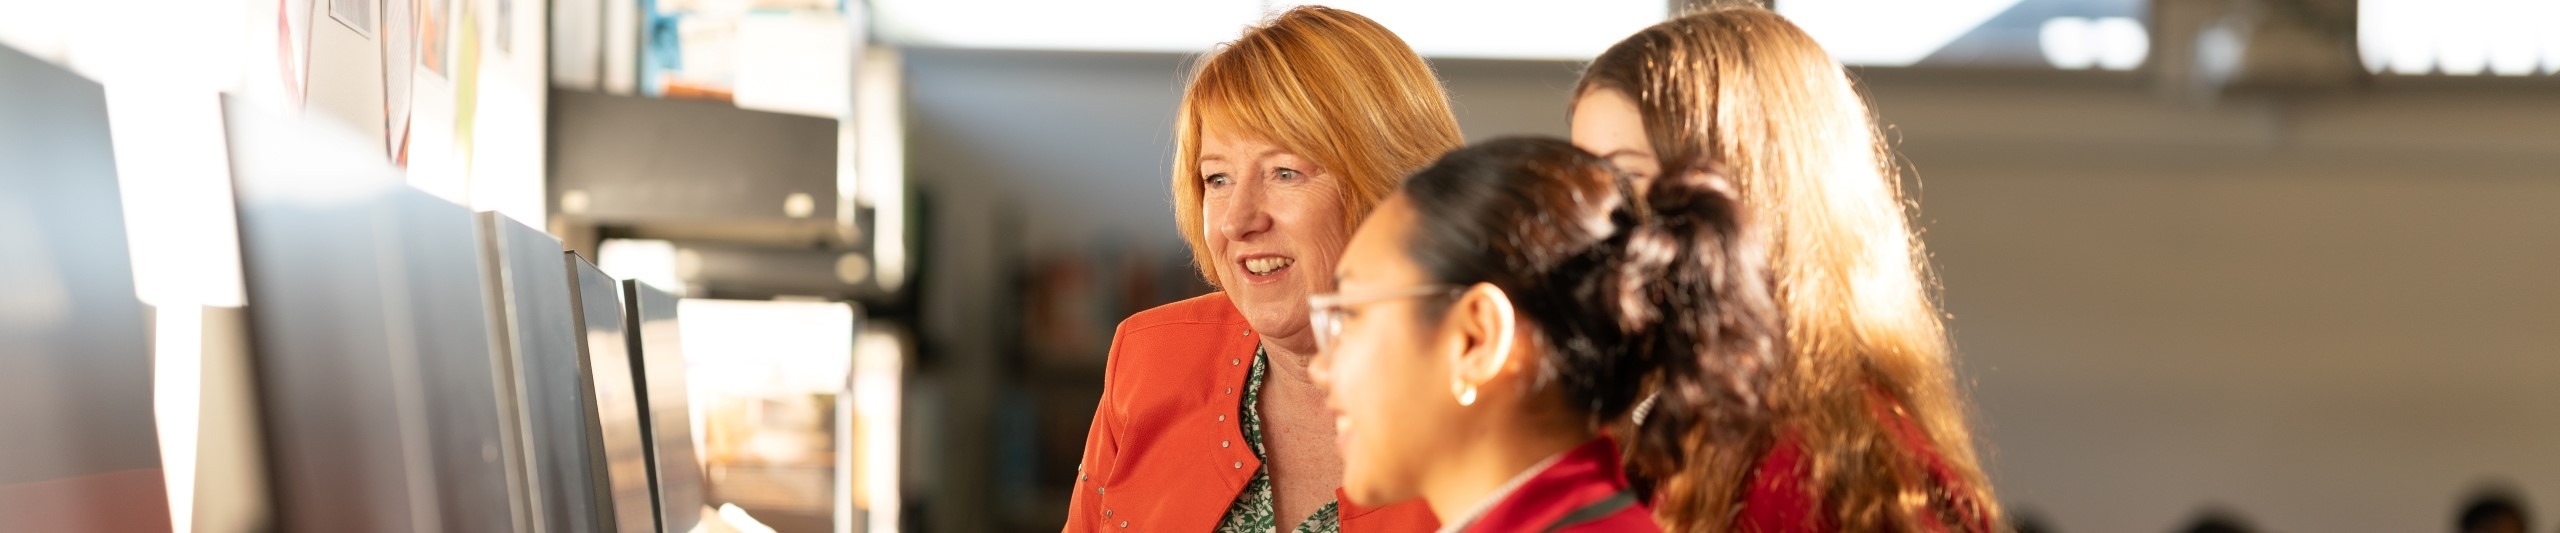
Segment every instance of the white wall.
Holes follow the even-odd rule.
[[[2156,531],[2168,529],[2205,501],[2222,502],[2275,531],[2420,531],[2448,529],[2457,499],[2484,477],[2519,481],[2547,514],[2560,499],[2560,352],[2560,209],[2560,180],[2522,175],[2426,176],[2341,162],[2293,160],[2234,168],[2178,169],[2168,165],[2084,173],[2045,172],[2014,165],[1938,165],[1928,172],[1929,239],[1942,273],[1952,322],[1975,392],[2004,500],[2038,509],[2067,531]]]
[[[2154,101],[2138,91],[2061,85],[2030,91],[1879,77],[1878,105],[1904,129],[1904,153],[1918,170],[1925,226],[2004,500],[2043,513],[2063,532],[2167,531],[2213,501],[2272,531],[2449,531],[2459,500],[2485,479],[2511,480],[2547,518],[2560,504],[2560,312],[2560,135],[2543,121],[2560,115],[2560,98],[2546,88],[2505,91],[2388,84],[2371,93],[2284,105],[2236,102],[2208,110]]]

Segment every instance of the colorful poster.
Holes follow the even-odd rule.
[[[453,146],[461,167],[461,175],[467,179],[472,174],[474,126],[477,115],[478,91],[481,64],[479,37],[481,14],[471,0],[465,0],[461,19],[457,20],[457,38],[453,40],[457,47],[453,74],[448,78],[453,81],[454,101],[452,120],[454,126]]]
[[[440,77],[447,76],[451,41],[451,4],[449,0],[413,0],[413,15],[416,19],[416,38],[417,64],[425,69]]]
[[[310,20],[314,6],[313,0],[278,0],[277,51],[283,89],[287,105],[299,109],[305,102],[309,60]]]

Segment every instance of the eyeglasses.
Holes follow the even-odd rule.
[[[1357,294],[1329,293],[1309,296],[1310,321],[1319,349],[1329,351],[1339,339],[1345,323],[1345,316],[1351,307],[1398,299],[1432,296],[1454,296],[1463,291],[1462,287],[1447,285],[1427,285]]]

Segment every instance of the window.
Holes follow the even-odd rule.
[[[2360,0],[2357,32],[2358,46],[2366,67],[2374,73],[2519,76],[2560,73],[2560,2],[2545,0]]]
[[[2137,69],[2147,57],[2150,42],[2146,19],[2149,4],[2144,0],[1949,0],[1926,2],[1891,0],[1782,0],[1775,8],[1812,34],[1836,59],[1851,65],[1884,66],[1972,66],[2123,70]]]
[[[871,3],[878,30],[889,41],[908,45],[965,48],[1166,52],[1195,53],[1235,38],[1243,28],[1274,13],[1305,2],[1250,0],[1110,0],[1072,3],[1036,0],[879,0]],[[1666,18],[1669,2],[1658,0],[1600,0],[1577,2],[1526,0],[1341,0],[1321,3],[1362,14],[1391,29],[1424,56],[1445,57],[1552,59],[1588,59],[1627,35]]]

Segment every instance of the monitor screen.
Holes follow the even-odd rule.
[[[76,74],[0,45],[0,284],[0,386],[0,471],[0,529],[15,531],[169,531],[171,524],[154,419],[150,325],[135,290],[102,87]]]

